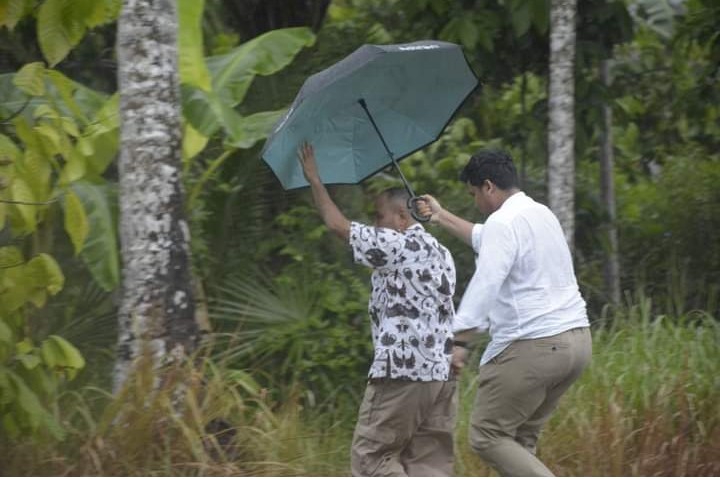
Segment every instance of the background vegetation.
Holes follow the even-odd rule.
[[[192,379],[180,413],[172,401],[172,383],[154,391],[149,370],[119,397],[109,395],[119,281],[116,200],[117,109],[114,45],[119,0],[0,0],[0,450],[0,472],[12,475],[347,475],[349,443],[371,353],[367,316],[368,272],[353,266],[345,246],[328,235],[305,192],[285,192],[258,156],[264,135],[307,76],[335,62],[362,44],[438,38],[461,43],[484,87],[469,99],[439,141],[401,163],[416,191],[432,193],[460,215],[480,221],[456,175],[472,151],[487,144],[510,149],[520,166],[524,190],[542,202],[546,197],[546,90],[549,0],[346,0],[295,2],[291,9],[276,2],[205,0],[199,29],[191,17],[204,2],[180,1],[181,58],[195,59],[195,68],[181,67],[185,123],[185,177],[201,312],[209,332],[195,369],[176,373]],[[595,331],[593,364],[567,396],[541,439],[540,454],[561,475],[720,475],[719,353],[720,345],[720,88],[720,7],[712,0],[579,0],[577,84],[576,267]],[[612,305],[603,281],[608,215],[601,201],[599,172],[601,107],[612,106],[622,301]],[[457,475],[487,475],[491,473],[470,451],[465,439],[473,393],[473,371],[467,370],[462,379],[462,403],[457,432]],[[388,171],[356,187],[335,187],[332,193],[349,217],[369,220],[368,197],[397,179]],[[455,239],[435,231],[455,255],[460,296],[473,268],[470,252]],[[612,82],[608,87],[598,79],[601,60],[610,61]]]

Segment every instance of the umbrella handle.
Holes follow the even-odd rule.
[[[419,222],[424,223],[429,221],[433,215],[423,216],[418,213],[416,205],[418,201],[425,201],[423,198],[415,196],[412,197],[407,200],[407,206],[410,212],[412,217]]]

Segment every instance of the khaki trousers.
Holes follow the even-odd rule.
[[[419,382],[398,380],[372,380],[368,384],[360,408],[351,449],[351,472],[355,476],[452,476],[453,456],[453,432],[457,407],[457,384],[456,380],[446,381]]]
[[[537,442],[541,429],[555,409],[561,396],[580,375],[590,361],[592,345],[589,328],[576,328],[551,337],[515,341],[497,357],[479,368],[477,392],[473,408],[469,437],[471,446],[485,462],[504,476],[553,476],[552,472],[535,456]]]

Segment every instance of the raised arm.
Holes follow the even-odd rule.
[[[303,169],[304,176],[310,185],[314,202],[326,226],[334,233],[342,238],[347,240],[349,236],[350,226],[350,222],[343,214],[331,198],[326,188],[321,181],[318,172],[313,147],[308,143],[304,143],[298,150],[298,155],[299,161]]]
[[[472,232],[474,224],[457,216],[441,207],[438,201],[433,196],[425,194],[420,197],[423,201],[418,201],[418,210],[420,215],[427,216],[431,216],[431,222],[441,226],[472,247]]]

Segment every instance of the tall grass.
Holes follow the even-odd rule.
[[[273,476],[340,476],[349,474],[349,448],[358,400],[331,396],[315,405],[299,387],[281,398],[257,387],[247,375],[208,362],[198,367],[181,372],[187,386],[179,405],[174,384],[153,392],[149,376],[141,374],[124,393],[114,398],[102,390],[90,388],[66,393],[56,414],[69,431],[64,441],[0,439],[0,470],[4,475],[77,476],[145,475],[150,476],[236,475]],[[589,368],[565,396],[539,441],[539,456],[557,475],[576,476],[720,476],[720,323],[705,313],[693,312],[674,318],[652,315],[649,300],[639,296],[632,305],[607,315],[596,323],[593,332],[593,359]],[[457,431],[456,474],[472,476],[494,475],[467,446],[468,417],[475,393],[474,372],[469,367],[461,379],[461,401]]]
[[[593,330],[593,355],[591,364],[580,379],[564,397],[540,439],[538,455],[559,476],[717,476],[720,472],[720,324],[704,312],[692,312],[679,318],[651,317],[649,299],[641,297],[636,304],[616,312],[612,319],[604,318]],[[492,475],[491,471],[472,452],[467,444],[468,420],[475,392],[472,374],[465,374],[457,439],[458,445],[456,473],[460,475]]]

